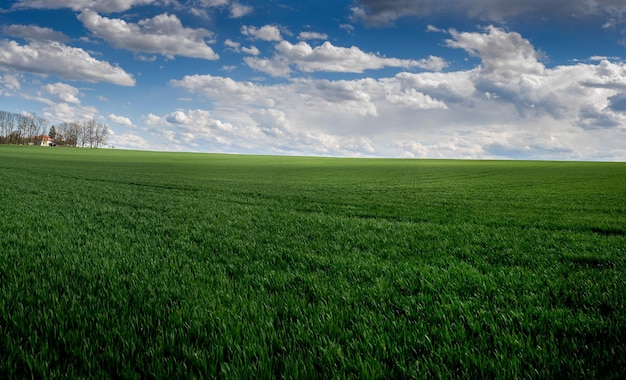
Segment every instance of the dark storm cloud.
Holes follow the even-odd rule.
[[[524,1],[514,0],[357,0],[357,6],[353,9],[354,17],[362,20],[371,25],[380,25],[389,24],[400,18],[410,16],[424,17],[435,14],[456,14],[474,19],[490,21],[501,21],[511,17],[524,16],[538,16],[542,18],[582,17],[596,15],[607,18],[607,23],[616,23],[626,11],[626,5],[623,0],[528,0]]]

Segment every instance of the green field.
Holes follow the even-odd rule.
[[[626,379],[626,163],[353,159],[221,155],[0,146],[0,378],[114,377],[143,378],[220,377],[227,378],[582,378]]]

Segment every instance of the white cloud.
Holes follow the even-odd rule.
[[[189,75],[180,80],[174,80],[170,81],[171,85],[184,88],[193,93],[199,94],[211,98],[220,98],[224,102],[231,102],[235,105],[240,103],[255,104],[266,106],[273,106],[273,101],[268,96],[267,89],[262,86],[256,85],[251,82],[240,82],[229,78],[207,75]]]
[[[230,17],[233,18],[240,18],[247,15],[251,14],[253,11],[253,7],[245,5],[235,2],[234,1],[231,5],[230,12]]]
[[[244,53],[255,56],[258,56],[260,53],[259,49],[254,46],[250,46],[252,47],[242,47],[242,49],[241,49]]]
[[[151,113],[150,113],[142,119],[145,124],[149,126],[151,126],[158,125],[161,119],[160,117]]]
[[[9,25],[2,28],[3,33],[6,35],[17,38],[21,38],[32,41],[32,40],[47,41],[56,41],[62,43],[69,41],[69,37],[63,33],[49,28],[41,27],[34,25],[15,25]]]
[[[42,42],[34,41],[26,45],[21,45],[14,41],[0,40],[0,70],[16,70],[22,72],[28,72],[45,75],[54,75],[65,80],[78,80],[90,82],[106,82],[124,86],[135,86],[135,79],[122,69],[106,62],[95,59],[82,49],[70,47],[57,42]]]
[[[115,134],[111,136],[110,135],[109,144],[117,148],[130,149],[138,149],[142,150],[151,149],[155,149],[155,144],[150,142],[143,137],[136,133],[126,133],[124,134]],[[160,141],[160,136],[156,136],[157,145]]]
[[[130,118],[113,114],[109,114],[109,118],[113,123],[126,126],[132,126],[133,124]]]
[[[344,30],[348,33],[350,34],[354,34],[355,29],[353,25],[349,24],[341,24],[340,23],[339,28]]]
[[[282,38],[280,30],[277,26],[273,25],[266,25],[260,28],[252,26],[243,26],[241,29],[241,33],[254,39],[266,41],[282,41]]]
[[[474,56],[480,57],[484,71],[490,75],[496,75],[507,78],[513,78],[523,73],[530,74],[539,74],[543,71],[544,67],[537,59],[539,55],[529,41],[523,38],[519,33],[511,32],[507,32],[491,25],[484,29],[486,33],[473,33],[467,32],[461,33],[451,29],[452,39],[445,40],[448,46],[463,49]]]
[[[227,39],[224,41],[224,45],[231,49],[235,51],[239,51],[241,44],[237,42],[230,39]]]
[[[256,70],[270,75],[276,77],[288,77],[291,71],[290,67],[288,62],[284,60],[274,59],[265,59],[253,57],[245,57],[244,62],[250,67]]]
[[[371,79],[365,79],[353,81],[338,81],[320,80],[300,79],[294,81],[291,90],[297,93],[301,93],[300,98],[302,103],[296,106],[303,109],[307,108],[309,113],[312,110],[325,109],[330,113],[336,112],[343,113],[349,113],[362,116],[378,116],[378,110],[376,105],[376,101],[382,98],[382,94],[386,87],[381,82]],[[286,99],[285,102],[294,102]]]
[[[135,6],[155,4],[160,2],[157,0],[18,0],[12,7],[16,9],[50,9],[69,8],[75,11],[80,11],[84,9],[90,9],[95,11],[104,13],[121,12],[128,10]]]
[[[63,83],[58,82],[53,84],[49,84],[42,86],[42,90],[48,94],[56,96],[59,101],[67,103],[80,104],[80,101],[78,97],[79,91],[78,89],[70,85]]]
[[[95,37],[101,38],[119,48],[126,49],[131,51],[160,54],[170,59],[176,56],[182,56],[212,60],[220,58],[207,44],[206,38],[213,37],[213,33],[203,28],[193,29],[184,27],[176,15],[161,14],[149,19],[145,19],[136,23],[128,23],[124,20],[107,18],[99,15],[95,12],[89,10],[85,10],[77,17]]]
[[[0,83],[4,85],[2,86],[12,92],[16,91],[21,89],[21,85],[18,79],[15,75],[3,75],[5,76],[0,76]]]
[[[299,41],[300,40],[326,40],[328,39],[328,35],[324,33],[312,32],[301,32],[298,36]]]
[[[64,122],[78,120],[85,120],[94,119],[98,113],[97,109],[94,107],[77,104],[71,104],[63,102],[64,103],[53,103],[44,109],[44,117],[53,123],[58,122]]]
[[[240,43],[232,40],[230,39],[225,39],[224,44],[228,50],[231,50],[237,52],[243,52],[243,53],[256,56],[260,54],[260,53],[259,49],[254,46],[246,47],[242,47]]]
[[[332,134],[299,130],[293,127],[284,112],[271,108],[261,108],[255,110],[237,125],[219,119],[208,111],[199,109],[193,110],[186,110],[180,109],[162,116],[150,115],[144,120],[154,128],[158,128],[160,135],[167,139],[168,143],[183,147],[188,150],[209,149],[230,152],[259,152],[259,146],[262,153],[271,154],[291,154],[302,153],[318,155],[361,155],[365,152],[372,152],[374,148],[371,140],[360,137],[337,136]]]
[[[542,66],[533,45],[518,34],[488,26],[479,33],[450,32],[448,46],[462,49],[480,59],[480,65],[472,69],[446,72],[401,73],[388,78],[334,81],[314,79],[292,79],[286,83],[264,85],[211,76],[187,76],[171,84],[207,98],[212,107],[211,116],[233,126],[228,136],[220,135],[229,142],[228,149],[249,152],[349,155],[355,154],[418,157],[572,159],[626,159],[626,150],[623,146],[626,129],[626,64],[603,60],[594,64],[578,63],[550,68]],[[285,54],[281,59],[264,60],[246,56],[248,63],[263,63],[276,70],[289,70],[290,56]],[[244,139],[260,142],[248,148]],[[216,139],[211,148],[219,147]]]
[[[434,99],[427,95],[413,88],[409,88],[402,92],[392,93],[387,94],[386,98],[389,102],[416,109],[433,109],[437,108],[446,109],[448,108],[444,102]]]
[[[246,60],[250,67],[275,76],[287,76],[290,71],[289,67],[294,66],[304,72],[324,71],[329,72],[362,73],[366,70],[380,69],[386,67],[412,68],[416,67],[438,71],[446,66],[445,60],[432,56],[426,59],[418,60],[412,60],[383,57],[379,55],[365,52],[354,46],[347,48],[334,46],[328,40],[318,47],[313,47],[303,40],[295,45],[283,40],[276,45],[276,55],[271,59],[250,59]]]

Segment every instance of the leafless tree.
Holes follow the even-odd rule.
[[[0,143],[9,143],[8,139],[11,132],[13,128],[12,122],[10,119],[12,115],[8,112],[4,111],[0,111]]]
[[[76,122],[63,122],[57,126],[56,131],[56,141],[57,145],[64,146],[76,147],[78,143],[78,138],[79,124]]]
[[[55,135],[55,143],[60,146],[85,147],[95,148],[106,146],[110,133],[109,126],[104,123],[99,123],[94,119],[83,121],[65,122],[58,124],[54,127]],[[4,111],[0,111],[0,143],[15,144],[33,143],[37,137],[45,133],[49,123],[47,119],[31,114],[17,114]]]
[[[45,133],[47,129],[48,124],[48,120],[42,117],[36,116],[33,119],[33,138],[35,138]]]

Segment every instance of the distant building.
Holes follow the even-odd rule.
[[[35,138],[35,139],[34,145],[41,146],[55,146],[54,140],[49,136],[47,135],[40,135]]]

